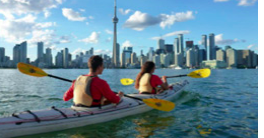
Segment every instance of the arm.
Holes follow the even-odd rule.
[[[68,101],[73,98],[74,85],[75,81],[74,80],[71,86],[64,94],[63,99],[64,101]]]
[[[109,85],[104,81],[103,80],[101,87],[102,85],[101,89],[102,87],[102,91],[101,91],[103,96],[109,101],[113,103],[119,103],[119,102],[121,98],[118,96],[111,90]]]
[[[167,81],[167,76],[162,76],[163,84],[162,82],[161,86],[163,90],[168,90],[169,88]]]

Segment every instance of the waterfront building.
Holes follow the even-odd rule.
[[[158,44],[157,49],[163,49],[164,50],[165,49],[164,44],[165,46],[165,40],[164,40],[160,38],[159,40],[158,38],[158,41],[157,46]]]
[[[68,48],[64,48],[63,53],[63,66],[64,68],[68,68],[69,66],[68,67],[69,64],[68,53],[69,55]],[[83,53],[82,54],[83,56]]]
[[[179,42],[179,51],[180,53],[184,53],[184,41],[183,34],[179,34],[178,36]]]
[[[170,58],[168,54],[161,54],[160,57],[160,61],[162,66],[164,67],[168,67],[170,64]]]
[[[193,68],[195,65],[195,58],[194,60],[195,56],[195,52],[193,48],[189,49],[188,49],[186,53],[186,66],[190,68]]]
[[[202,35],[202,39],[201,43],[204,47],[207,52],[207,35]]]
[[[252,55],[253,55],[252,51],[248,50],[237,50],[237,67],[242,68],[251,68],[252,66]]]
[[[208,61],[204,61],[201,63],[201,67],[203,68],[218,69],[223,69],[227,67],[227,63],[224,61],[214,60],[210,60]]]
[[[148,59],[149,61],[153,61],[154,53],[155,55],[154,49],[155,48],[151,47],[149,49],[148,55]]]
[[[155,54],[159,55],[163,53],[164,54],[165,54],[165,50],[163,49],[156,49],[156,50]]]
[[[190,49],[194,47],[193,41],[186,41],[186,50]]]
[[[47,67],[51,67],[52,65],[52,53],[50,48],[47,48],[46,51],[45,58],[45,62]]]
[[[209,33],[209,44],[207,48],[207,60],[211,60],[216,59],[215,43],[215,36],[212,32],[210,35]]]
[[[137,59],[136,54],[134,51],[131,55],[131,64],[136,64],[137,63]]]
[[[220,49],[218,51],[217,49],[216,56],[216,60],[221,61],[226,61],[225,57],[226,59],[226,52],[224,50]]]
[[[140,61],[140,66],[142,67],[147,60],[147,57],[145,56],[141,56]]]
[[[173,43],[174,48],[174,52],[175,54],[180,53],[181,53],[181,49],[179,45],[179,38],[175,38],[174,41],[174,45]]]
[[[5,48],[4,47],[0,47],[0,63],[6,62],[5,61]]]
[[[63,52],[57,52],[57,54],[55,58],[55,66],[61,68],[63,67]]]
[[[161,67],[160,56],[161,55],[155,55],[153,58],[153,62],[154,62],[157,68]]]
[[[255,53],[253,53],[252,56],[252,67],[255,68],[258,66],[258,55]]]
[[[119,62],[120,58],[119,59],[120,51],[120,47],[118,43],[117,42],[117,28],[116,26],[118,22],[117,14],[116,9],[116,0],[115,0],[114,7],[114,16],[112,22],[113,20],[114,25],[114,29],[113,36],[114,34],[113,39],[113,52],[112,61],[113,67],[119,67],[120,61]]]
[[[206,50],[204,49],[199,49],[199,61],[198,59],[199,63],[202,63],[202,61],[206,60]]]
[[[27,41],[23,42],[20,44],[16,44],[14,48],[13,49],[13,59],[15,66],[18,62],[22,62],[26,63],[27,61],[27,42],[25,42]]]
[[[194,56],[194,65],[197,69],[199,67],[201,62],[199,62],[199,49],[197,48],[192,49],[194,50],[194,54],[193,52]]]
[[[226,51],[226,61],[228,68],[236,68],[237,66],[237,55],[236,50],[232,48],[228,48]]]
[[[126,58],[125,54],[126,54],[124,50],[123,51],[121,55],[121,67],[124,67],[122,68],[126,67]]]
[[[43,42],[38,42],[37,45],[37,59],[40,63],[42,61],[43,63],[43,52],[44,46]],[[41,59],[42,59],[42,60],[41,61]]]
[[[20,46],[20,62],[24,62],[25,64],[27,61],[27,41],[25,41],[21,43]]]
[[[175,56],[174,59],[176,68],[178,66],[179,67],[183,67],[184,58],[183,60],[184,56],[183,58],[183,53],[177,53],[173,56]]]
[[[173,51],[173,45],[171,44],[166,44],[165,47],[165,53],[172,53]]]

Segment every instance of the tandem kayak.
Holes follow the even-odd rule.
[[[34,111],[30,111],[30,110],[12,115],[11,117],[0,118],[0,138],[12,137],[28,135],[50,132],[68,129],[94,124],[110,121],[116,119],[149,111],[153,109],[141,101],[133,99],[126,97],[124,97],[120,103],[116,105],[113,104],[104,106],[100,108],[96,107],[90,108],[77,107],[65,108],[59,108],[53,107],[50,109]],[[127,95],[143,99],[153,98],[156,99],[162,99],[170,101],[179,97],[184,88],[189,82],[186,80],[181,82],[172,84],[171,89],[167,90],[160,94],[129,94]]]

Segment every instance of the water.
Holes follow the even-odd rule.
[[[155,110],[142,114],[111,121],[103,124],[99,124],[78,128],[56,132],[34,135],[24,137],[36,138],[34,137],[49,138],[89,138],[100,137],[104,138],[113,137],[126,137],[130,138],[137,137],[151,137],[155,138],[166,137],[221,137],[232,137],[237,138],[254,137],[258,137],[258,70],[249,69],[245,70],[212,70],[212,74],[209,78],[201,79],[195,79],[187,77],[183,78],[171,78],[168,82],[174,82],[187,79],[190,83],[181,96],[175,100],[176,106],[174,110],[170,112],[164,112]],[[19,111],[50,108],[51,106],[62,107],[69,107],[71,102],[64,102],[62,99],[64,92],[70,87],[70,83],[48,77],[38,78],[27,76],[14,69],[0,69],[0,117],[6,116]],[[136,92],[133,86],[122,86],[119,80],[122,78],[131,78],[135,79],[136,75],[139,71],[135,69],[118,70],[106,69],[100,77],[107,80],[113,91],[122,91],[126,93],[132,93]],[[70,79],[75,79],[78,75],[87,73],[88,69],[57,69],[55,70],[44,70],[50,74],[64,77]],[[186,74],[192,70],[157,69],[155,74],[160,75],[171,75]]]

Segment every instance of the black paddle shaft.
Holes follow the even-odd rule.
[[[71,82],[72,82],[74,81],[63,78],[55,76],[48,74],[48,76],[54,78],[66,81]]]
[[[176,76],[169,76],[166,78],[170,78],[179,77],[184,77],[188,75],[178,75]]]

